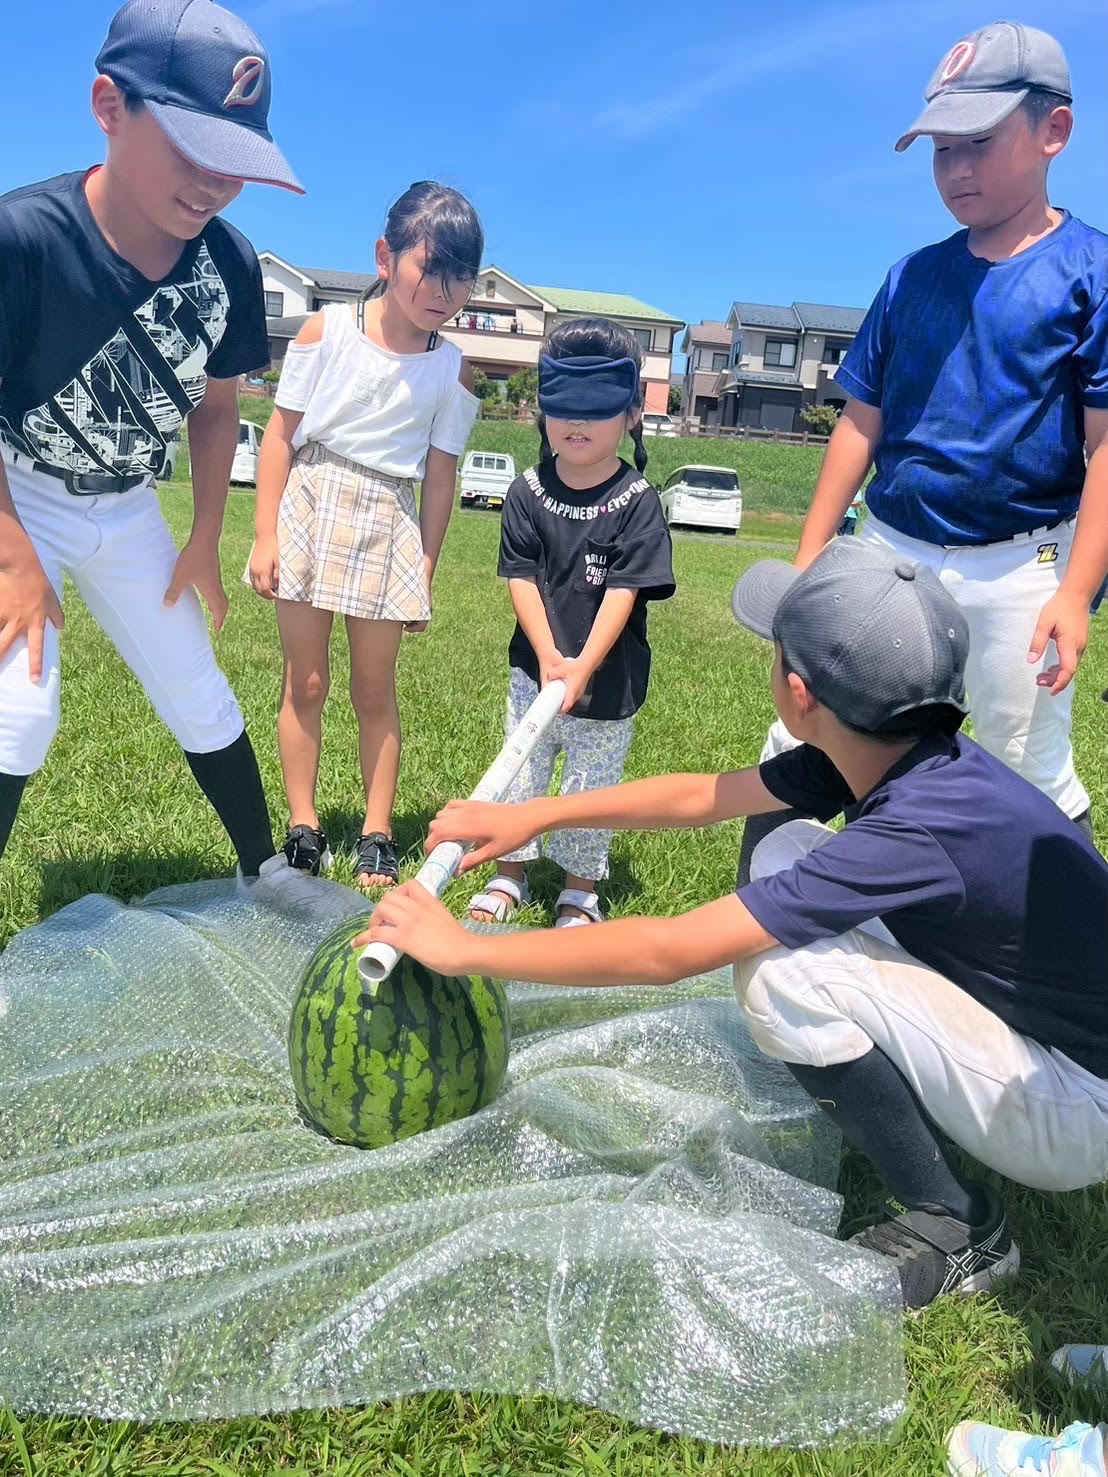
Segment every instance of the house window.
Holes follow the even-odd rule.
[[[641,347],[646,351],[650,351],[653,346],[653,334],[651,329],[647,328],[633,328],[629,331]]]
[[[271,318],[279,318],[284,316],[284,293],[280,291],[268,291],[264,292],[265,304],[265,316]]]
[[[728,367],[728,355],[726,351],[712,353],[711,369],[716,372],[724,370]]]
[[[840,365],[850,345],[850,340],[838,340],[825,338],[822,362],[826,364]]]
[[[740,335],[735,338],[732,346],[731,355],[731,364],[737,367],[742,357],[742,339]]]
[[[764,367],[790,368],[795,367],[796,361],[797,344],[795,340],[790,340],[767,338],[765,343],[764,360]]]
[[[485,293],[487,297],[491,297],[495,296],[495,280],[491,277],[486,280],[485,287]]]

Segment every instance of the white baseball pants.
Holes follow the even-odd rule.
[[[88,609],[142,685],[157,712],[187,752],[206,753],[225,749],[243,733],[244,723],[232,691],[216,663],[200,601],[193,590],[186,590],[171,610],[162,605],[178,554],[152,486],[142,486],[125,493],[74,497],[59,480],[6,460],[5,468],[16,510],[51,584],[61,598],[63,572],[71,577]],[[0,662],[0,773],[30,775],[42,765],[57,728],[60,714],[59,632],[47,624],[41,682],[31,682],[26,641],[21,638]]]
[[[929,1116],[950,1139],[982,1163],[1017,1182],[1047,1192],[1077,1189],[1108,1179],[1108,1084],[1055,1050],[1019,1034],[956,985],[903,950],[879,920],[794,951],[781,946],[735,964],[735,990],[752,1038],[767,1057],[824,1067],[858,1059],[876,1045],[897,1065]],[[751,871],[754,879],[784,870],[836,833],[816,822],[801,819],[787,823],[763,839],[754,850]]]

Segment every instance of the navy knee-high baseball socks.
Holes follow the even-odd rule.
[[[850,1062],[824,1067],[788,1063],[789,1071],[835,1123],[845,1138],[874,1164],[894,1199],[907,1209],[926,1209],[951,1215],[972,1226],[983,1223],[989,1208],[978,1183],[966,1178],[955,1168],[944,1138],[925,1113],[910,1085],[890,1058],[875,1046],[865,1055]]]
[[[232,744],[221,750],[202,754],[185,751],[185,757],[201,789],[217,813],[234,846],[244,876],[257,876],[261,863],[275,853],[269,817],[255,754],[245,730]]]

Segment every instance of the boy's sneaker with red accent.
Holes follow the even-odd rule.
[[[850,1238],[852,1243],[882,1254],[895,1262],[900,1277],[904,1306],[921,1309],[942,1294],[983,1292],[995,1281],[1015,1274],[1019,1267],[1019,1252],[1011,1238],[1003,1205],[991,1186],[980,1186],[988,1205],[988,1215],[981,1225],[970,1225],[945,1212],[919,1209],[909,1210],[890,1199],[886,1219]]]

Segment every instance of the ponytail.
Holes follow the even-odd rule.
[[[645,473],[648,461],[648,454],[644,446],[642,417],[640,415],[630,429],[629,434],[634,446],[634,460],[637,471],[641,474]]]
[[[536,419],[540,437],[539,466],[540,473],[544,471],[551,473],[555,470],[555,457],[547,435],[545,415],[540,414]]]

